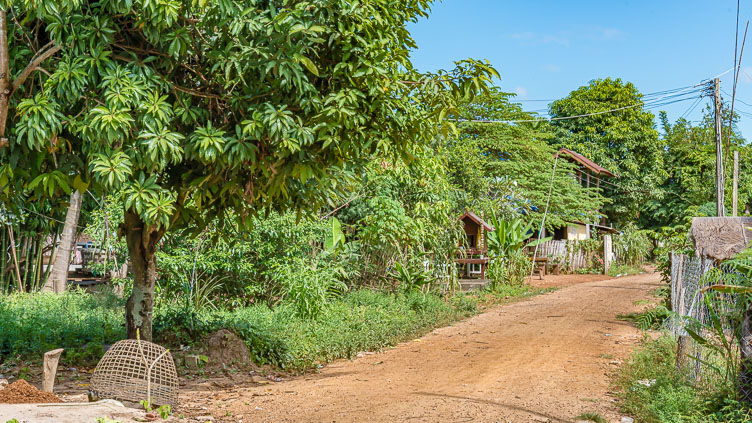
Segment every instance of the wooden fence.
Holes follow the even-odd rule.
[[[589,261],[587,253],[583,249],[576,245],[576,241],[558,240],[551,240],[538,245],[537,257],[547,257],[551,260],[561,262],[568,271],[575,271],[589,267]],[[529,251],[532,254],[533,247]]]

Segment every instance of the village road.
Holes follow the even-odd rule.
[[[194,399],[205,398],[208,410],[218,421],[275,422],[570,422],[583,412],[598,413],[613,422],[620,419],[610,386],[610,376],[638,343],[640,334],[630,322],[617,319],[617,315],[638,311],[645,307],[643,300],[651,299],[650,291],[660,286],[660,275],[650,273],[613,279],[591,276],[583,282],[562,276],[560,290],[524,301],[492,308],[484,313],[451,326],[435,330],[422,338],[401,344],[392,349],[352,360],[335,361],[317,374],[262,386],[233,388],[229,391],[186,393]]]

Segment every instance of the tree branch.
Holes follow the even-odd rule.
[[[21,72],[15,80],[13,81],[10,96],[17,90],[19,86],[23,84],[33,71],[37,69],[41,63],[52,56],[56,53],[61,50],[62,46],[55,44],[47,50],[36,54],[25,68]]]
[[[205,93],[188,88],[177,85],[173,83],[172,86],[173,90],[185,93],[191,95],[200,97],[217,99],[221,99],[222,97],[218,95],[209,93]]]

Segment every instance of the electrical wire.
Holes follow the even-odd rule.
[[[694,110],[701,101],[703,97],[701,96],[697,98],[697,99],[680,117],[680,119],[684,119],[684,118],[689,116]]]
[[[641,101],[635,104],[608,110],[589,113],[571,116],[564,116],[533,119],[509,120],[494,120],[472,119],[456,119],[460,122],[485,123],[526,123],[545,121],[555,121],[573,119],[611,113],[618,111],[639,107],[651,108],[660,107],[682,101],[693,100],[699,95],[701,96],[705,94],[709,80],[705,80],[700,83],[690,86],[668,90],[661,92],[649,94],[652,96],[662,93],[662,96],[646,101]]]

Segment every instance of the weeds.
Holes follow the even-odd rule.
[[[645,273],[645,269],[640,265],[618,264],[610,267],[608,275],[612,277],[626,276],[631,275]]]
[[[586,412],[588,413],[583,413],[574,418],[576,419],[574,420],[581,421],[586,421],[594,423],[608,423],[608,420],[607,420],[597,413]]]
[[[398,293],[387,293],[363,289],[329,297],[326,307],[319,308],[317,318],[310,318],[300,311],[299,304],[284,302],[274,308],[261,304],[229,310],[225,309],[195,308],[178,297],[171,301],[163,300],[154,317],[155,342],[168,345],[197,344],[213,331],[223,328],[233,331],[247,344],[256,363],[274,365],[292,372],[303,372],[339,358],[350,358],[362,351],[377,351],[407,339],[423,335],[432,329],[475,314],[481,306],[506,302],[549,291],[522,285],[503,286],[493,291],[470,294],[459,294],[447,299],[417,291]],[[101,356],[102,344],[109,344],[125,337],[122,301],[108,297],[101,298],[80,292],[70,292],[62,295],[31,294],[0,297],[0,337],[3,354],[38,355],[47,350],[62,346],[67,348],[65,360],[95,361]]]

